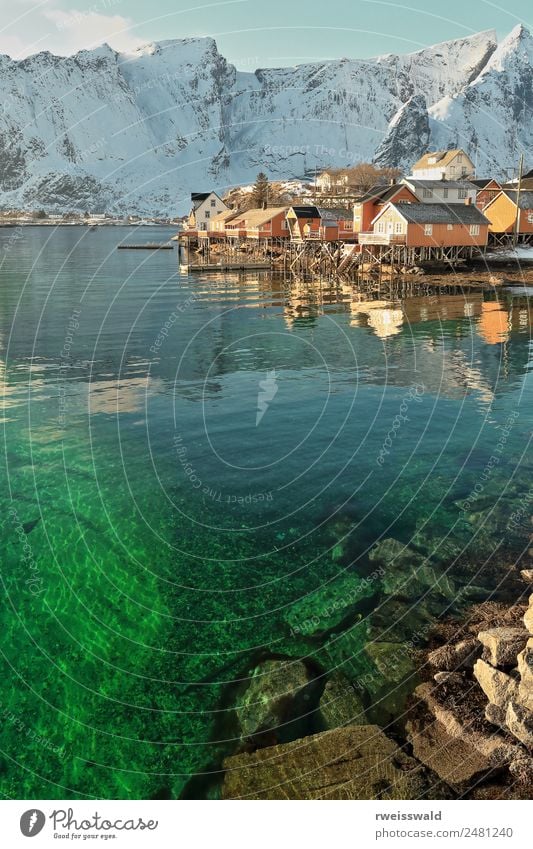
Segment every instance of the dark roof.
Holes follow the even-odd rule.
[[[365,202],[369,200],[381,200],[384,195],[388,194],[391,189],[398,190],[398,185],[390,186],[391,185],[376,184],[367,191],[363,193],[356,198],[356,203]]]
[[[529,191],[533,190],[533,178],[527,177],[523,177],[521,184],[521,189],[524,190]],[[508,189],[513,190],[517,189],[517,181],[502,184],[502,189],[506,190]]]
[[[498,185],[501,185],[496,179],[491,177],[492,178],[488,178],[472,179],[468,181],[477,187],[477,188],[482,189],[486,187],[489,183],[494,182]]]
[[[530,178],[528,179],[533,179],[533,169],[531,169],[531,170],[523,174],[523,179]]]
[[[319,209],[315,206],[293,206],[292,208],[295,213],[297,218],[321,218]]]
[[[205,200],[210,196],[211,192],[206,192],[208,193],[191,193],[191,198],[192,202],[197,201],[201,202]]]
[[[406,184],[413,184],[419,187],[432,189],[435,188],[461,188],[472,189],[476,187],[472,185],[472,181],[466,180],[437,180],[421,179],[414,177],[406,178]]]
[[[352,214],[349,210],[341,208],[319,208],[320,217],[325,220],[343,220],[352,218]]]
[[[520,209],[533,209],[533,191],[524,190],[520,192],[519,205]],[[517,196],[518,192],[515,190],[505,190],[505,195],[510,198],[511,201],[516,204],[517,202]]]
[[[459,223],[466,224],[488,224],[488,220],[478,208],[473,204],[417,203],[401,203],[392,205],[407,220],[414,223],[455,224]]]

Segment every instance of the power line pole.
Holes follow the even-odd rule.
[[[518,242],[520,228],[520,203],[522,187],[523,166],[524,160],[523,152],[520,156],[518,178],[518,183],[516,197],[516,215],[514,232],[513,245],[515,248]]]

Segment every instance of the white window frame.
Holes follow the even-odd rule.
[[[453,231],[454,227],[454,225],[452,224],[448,224],[447,226],[447,230],[449,231]]]
[[[433,234],[433,225],[431,224],[425,224],[424,227],[424,235],[427,236],[432,236]]]
[[[448,188],[444,188],[443,191],[443,198],[446,199],[448,198],[449,191]]]
[[[527,215],[527,222],[529,223],[533,223],[533,210],[528,210]]]
[[[478,236],[480,233],[480,225],[478,224],[471,224],[469,227],[469,232],[471,236]]]
[[[395,224],[395,233],[397,234],[401,234],[402,232],[402,221],[396,221]]]
[[[431,190],[427,188],[424,188],[423,191],[423,197],[426,198],[431,198],[433,194]]]
[[[463,188],[460,188],[458,191],[458,198],[461,199],[466,199],[468,196],[468,190]]]

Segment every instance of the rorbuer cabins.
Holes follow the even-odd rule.
[[[353,222],[351,213],[344,209],[338,209],[320,208],[316,206],[292,206],[287,213],[287,221],[291,242],[304,242],[310,240],[334,241],[343,240],[353,240],[354,236]]]
[[[356,199],[353,210],[354,232],[364,232],[370,229],[371,223],[379,212],[390,202],[417,202],[417,198],[409,186],[402,184],[395,184],[387,186],[379,185],[372,188],[367,192]]]
[[[374,219],[371,232],[360,234],[359,240],[362,244],[375,245],[400,244],[412,248],[483,247],[487,245],[489,222],[483,213],[473,204],[454,205],[419,203],[410,204],[402,203],[389,203]]]
[[[490,232],[496,236],[505,236],[517,233],[521,241],[533,241],[533,191],[521,191],[505,189],[498,193],[495,197],[483,210],[490,222]]]

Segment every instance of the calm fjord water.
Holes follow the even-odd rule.
[[[177,252],[116,251],[119,240],[165,239],[169,232],[76,228],[0,231],[0,340],[3,375],[4,481],[1,491],[3,623],[0,781],[3,795],[19,798],[199,796],[214,792],[221,759],[238,746],[234,707],[254,665],[265,656],[308,657],[320,674],[337,667],[353,681],[373,670],[369,643],[398,646],[421,639],[436,618],[499,591],[500,569],[528,545],[531,492],[531,361],[529,300],[525,291],[420,293],[400,299],[347,286],[287,283],[267,275],[185,276],[177,271]],[[392,537],[426,558],[419,570],[401,556],[376,577],[376,562],[368,554],[376,543]],[[371,588],[336,620],[335,592],[342,595],[346,576],[369,577]],[[443,577],[442,587],[427,580],[428,570]]]

